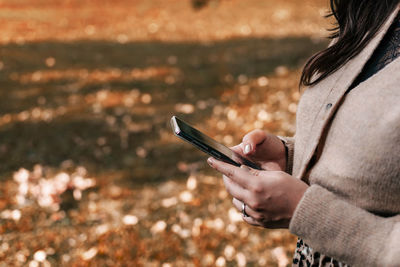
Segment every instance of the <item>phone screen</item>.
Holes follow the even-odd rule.
[[[204,152],[218,159],[237,166],[246,165],[255,169],[261,170],[261,167],[257,164],[243,157],[222,144],[216,141],[210,137],[201,132],[175,116],[171,117],[171,125],[173,129],[175,135],[188,142],[195,146]]]

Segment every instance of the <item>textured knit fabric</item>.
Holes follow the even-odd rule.
[[[358,76],[350,87],[347,92],[358,86],[362,82],[366,80],[377,73],[387,65],[396,59],[400,56],[400,11],[387,32],[381,42],[363,68],[362,72]],[[336,260],[328,256],[315,251],[306,244],[303,240],[299,238],[293,259],[293,267],[314,266],[340,267],[341,266],[346,267],[347,265]],[[318,157],[318,153],[314,157],[314,162]],[[286,142],[285,143],[288,150],[289,148]],[[288,160],[289,165],[292,162]]]
[[[400,266],[400,58],[396,59],[371,77],[362,82],[346,94],[349,89],[382,40],[397,15],[398,8],[390,17],[376,36],[361,53],[340,69],[316,85],[306,89],[299,103],[297,115],[296,135],[294,139],[284,139],[290,148],[288,155],[293,154],[292,175],[305,181],[310,185],[295,211],[289,227],[290,231],[301,238],[316,251],[352,266]]]

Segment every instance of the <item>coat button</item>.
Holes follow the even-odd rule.
[[[328,110],[332,107],[332,103],[328,103],[326,106],[326,110]]]

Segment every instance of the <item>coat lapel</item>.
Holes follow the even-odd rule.
[[[363,68],[366,63],[372,55],[392,23],[400,8],[398,7],[391,15],[384,24],[381,29],[362,52],[340,69],[329,77],[324,81],[312,88],[306,90],[321,90],[323,86],[328,89],[322,97],[323,101],[316,113],[317,114],[312,124],[309,134],[308,145],[304,147],[303,154],[300,159],[301,161],[299,170],[296,176],[301,179],[303,178],[309,166],[311,159],[321,140],[324,130],[329,124],[332,117],[340,105],[344,97],[346,92]]]

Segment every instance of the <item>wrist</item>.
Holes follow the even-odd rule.
[[[281,141],[284,147],[285,153],[284,151],[285,156],[285,160],[284,169],[286,173],[291,174],[292,174],[293,163],[294,151],[294,138],[288,137],[277,136]]]
[[[287,167],[287,163],[289,155],[289,150],[287,146],[285,141],[281,139],[280,139],[284,147],[284,151],[285,155],[284,160],[284,168],[286,171]]]

